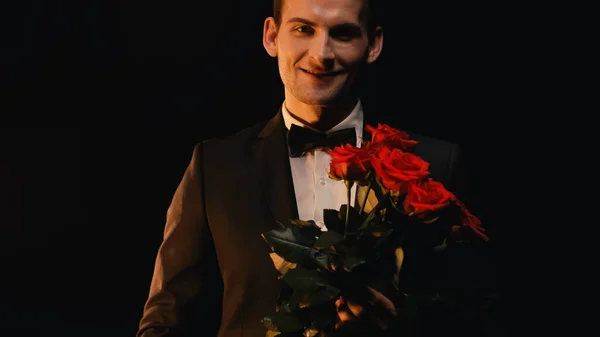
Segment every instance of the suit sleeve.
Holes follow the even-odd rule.
[[[186,335],[190,327],[186,318],[190,316],[190,311],[204,307],[205,313],[218,311],[213,306],[221,305],[217,294],[221,294],[217,290],[219,273],[212,238],[206,218],[203,190],[202,146],[200,142],[195,148],[190,162],[168,208],[162,243],[159,248],[156,259],[148,298],[145,304],[136,337],[177,337]],[[195,321],[210,322],[206,317],[195,316]],[[203,328],[204,332],[216,330],[216,326]]]
[[[482,197],[480,181],[482,172],[477,170],[475,165],[474,156],[466,153],[460,145],[453,144],[450,150],[447,175],[448,189],[454,193],[457,197],[463,201],[471,212],[480,218],[485,218],[485,201]]]
[[[446,253],[448,263],[449,281],[455,295],[455,312],[454,323],[464,336],[502,336],[499,309],[500,302],[499,288],[497,282],[497,267],[496,252],[497,238],[493,230],[494,222],[485,199],[486,194],[484,182],[485,167],[467,154],[460,146],[454,145],[451,151],[448,174],[449,189],[454,192],[457,197],[463,201],[471,213],[480,219],[489,239],[484,245],[475,234],[473,242],[453,243],[448,246]]]

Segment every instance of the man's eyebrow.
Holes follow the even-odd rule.
[[[343,23],[336,26],[334,27],[337,29],[356,29],[360,30],[361,27],[357,24],[353,23]]]
[[[295,23],[293,22],[299,23],[303,23],[307,25],[315,26],[317,24],[309,20],[302,18],[298,17],[294,17],[292,18],[291,18],[286,22],[291,23]]]
[[[310,26],[314,26],[318,25],[316,23],[306,19],[299,17],[293,17],[288,20],[287,23],[302,23]],[[345,22],[347,23],[342,23],[335,26],[335,28],[342,29],[360,29],[360,26],[357,24],[349,22]]]

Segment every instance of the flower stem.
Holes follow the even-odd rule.
[[[381,192],[385,195],[384,197],[389,200],[392,190],[387,190],[386,192],[386,188],[383,185],[381,181],[377,180],[377,185],[379,189],[379,191],[383,191]],[[383,213],[382,211],[381,220],[383,222],[385,222],[385,220],[387,212],[385,210]]]
[[[372,178],[368,185],[366,193],[362,205],[361,203],[361,208],[359,214],[361,214],[362,215],[364,211],[368,198],[368,196],[372,188],[373,180]]]
[[[342,237],[346,238],[347,236],[349,221],[350,214],[351,194],[351,190],[353,183],[353,182],[346,180],[345,179],[345,183],[347,190],[347,201],[345,219],[345,223],[344,236]]]

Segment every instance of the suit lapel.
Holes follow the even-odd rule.
[[[283,222],[291,218],[298,218],[298,214],[295,197],[286,141],[286,130],[280,109],[278,114],[266,124],[259,135],[257,140],[253,147],[253,168],[259,181],[261,191],[264,196],[270,211],[275,221]]]

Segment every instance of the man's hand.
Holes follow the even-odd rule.
[[[384,331],[388,329],[396,319],[397,315],[396,309],[394,303],[380,292],[370,287],[366,286],[365,295],[350,299],[341,297],[335,302],[339,320],[336,325],[336,329],[341,329],[358,334],[372,332]]]
[[[366,285],[360,289],[357,289],[349,294],[339,298],[335,303],[336,310],[338,315],[338,320],[335,327],[338,332],[343,336],[362,336],[388,330],[397,320],[397,313],[396,308],[392,300],[380,292],[373,288]],[[286,272],[290,269],[296,268],[296,264],[288,262],[273,251],[270,255],[276,269],[282,274]],[[395,250],[395,262],[396,272],[392,280],[393,286],[397,291],[397,285],[399,272],[402,267],[404,258],[404,250],[400,247]]]
[[[348,335],[353,334],[360,335],[363,333],[382,331],[388,330],[397,320],[398,313],[393,301],[380,292],[366,285],[365,288],[360,294],[356,294],[351,298],[340,297],[335,304],[339,319],[336,325],[336,329],[348,330]],[[396,266],[396,271],[393,282],[397,289],[398,276],[404,260],[404,250],[400,247],[395,250]]]

